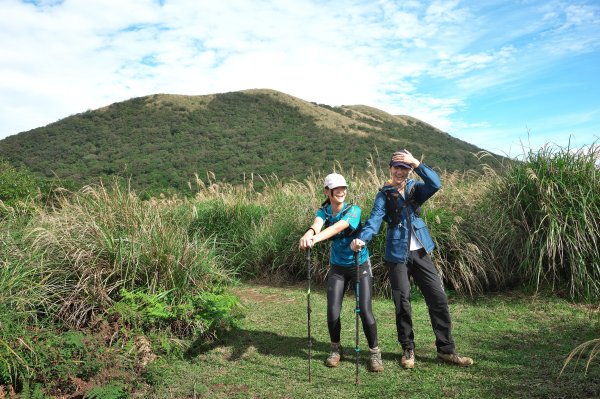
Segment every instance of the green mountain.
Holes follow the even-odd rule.
[[[345,170],[365,170],[370,155],[380,160],[382,168],[386,168],[389,154],[397,149],[407,148],[417,156],[423,154],[428,164],[439,169],[454,170],[477,169],[480,163],[473,154],[481,150],[412,117],[391,115],[380,110],[362,105],[333,107],[309,102],[272,90],[249,90],[202,96],[192,96],[157,94],[116,103],[106,107],[70,116],[49,125],[11,136],[0,141],[0,156],[16,166],[25,166],[35,174],[71,179],[80,183],[89,183],[114,174],[130,178],[132,186],[138,189],[159,189],[172,188],[184,191],[197,173],[203,179],[207,172],[213,172],[217,180],[238,183],[252,174],[266,176],[274,174],[281,180],[301,179],[315,172],[329,173],[338,161]]]

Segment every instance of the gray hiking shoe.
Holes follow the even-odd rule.
[[[369,348],[369,358],[368,367],[369,371],[374,372],[380,372],[384,369],[380,351],[379,347],[377,347],[373,349]]]
[[[415,360],[414,350],[412,349],[405,349],[402,356],[400,361],[401,365],[404,369],[410,369],[414,368]]]
[[[465,356],[460,356],[455,353],[446,354],[444,353],[438,352],[437,355],[438,358],[447,363],[453,364],[458,366],[465,367],[469,366],[473,364],[473,359]]]
[[[326,367],[338,367],[342,357],[342,348],[340,344],[338,343],[336,344],[332,343],[331,345],[331,349],[330,353],[325,362]]]

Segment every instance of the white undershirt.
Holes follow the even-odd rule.
[[[410,250],[412,251],[417,250],[423,248],[423,247],[419,241],[415,238],[414,231],[411,235],[410,246]]]

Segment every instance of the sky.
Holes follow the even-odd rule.
[[[516,157],[529,149],[536,150],[545,145],[578,148],[595,144],[600,136],[600,0],[429,0],[99,0],[0,0],[0,138],[43,126],[69,116],[136,97],[160,93],[202,95],[258,88],[274,89],[308,101],[334,106],[364,104],[392,113],[414,116],[460,139],[494,153]]]

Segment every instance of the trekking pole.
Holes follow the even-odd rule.
[[[312,354],[311,351],[312,347],[311,332],[311,303],[310,299],[311,289],[311,250],[310,246],[307,250],[306,260],[307,258],[307,278],[308,282],[307,299],[307,320],[308,342],[308,381],[311,382],[311,358]]]
[[[356,320],[356,335],[355,340],[356,344],[355,351],[356,367],[355,384],[358,385],[359,383],[359,354],[360,350],[359,345],[359,315],[360,311],[359,298],[359,263],[359,252],[355,252],[354,256],[356,271],[355,293],[356,299],[356,306],[355,310]]]

